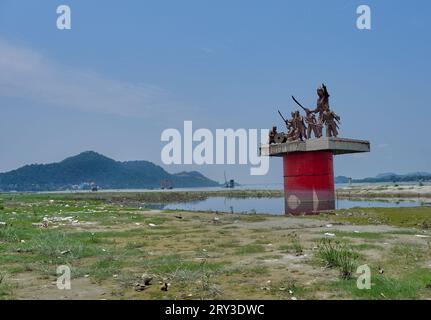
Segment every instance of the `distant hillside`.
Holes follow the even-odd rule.
[[[337,176],[334,178],[334,182],[339,184],[343,183],[347,183],[349,182],[349,178],[345,176]]]
[[[431,181],[431,173],[423,172],[414,172],[403,175],[392,173],[385,173],[379,174],[375,177],[371,177],[360,179],[353,179],[352,182],[355,183],[368,183],[391,182],[412,182],[427,181]],[[334,179],[336,183],[348,183],[349,178],[344,176],[338,176]]]
[[[196,171],[190,172],[183,172],[176,174],[171,174],[167,172],[159,166],[147,161],[133,161],[119,162],[92,151],[88,151],[66,159],[58,163],[46,164],[39,164],[27,165],[18,169],[5,173],[0,173],[0,191],[49,191],[86,188],[92,183],[104,189],[127,189],[150,188],[159,188],[162,181],[166,181],[175,188],[180,187],[201,187],[218,186],[219,184]]]

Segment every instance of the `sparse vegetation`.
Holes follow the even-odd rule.
[[[16,286],[11,283],[8,280],[8,275],[6,272],[0,271],[0,300],[9,299],[15,298],[14,297],[14,290]]]
[[[329,219],[334,222],[347,222],[362,225],[389,225],[398,227],[428,229],[431,224],[431,207],[427,206],[421,207],[411,207],[389,208],[355,208],[328,213],[320,215],[314,218],[325,220]]]
[[[350,279],[352,276],[356,266],[356,259],[358,258],[358,254],[355,252],[345,244],[338,241],[334,241],[330,239],[323,238],[320,242],[317,247],[317,254],[319,258],[325,262],[326,267],[333,268],[340,268],[341,277],[344,279]]]
[[[264,246],[257,244],[250,244],[246,245],[239,247],[236,251],[237,254],[242,255],[248,254],[261,253],[265,252],[265,250]]]
[[[292,232],[287,235],[288,240],[289,244],[281,245],[279,249],[283,252],[292,253],[298,256],[299,256],[303,254],[303,249],[299,236],[296,232]]]
[[[65,264],[71,267],[73,280],[72,291],[67,295],[73,298],[117,299],[236,299],[245,297],[250,299],[331,298],[431,298],[431,290],[426,288],[431,282],[427,274],[431,253],[427,229],[420,229],[419,223],[430,219],[431,208],[371,209],[340,210],[331,215],[308,217],[297,217],[227,214],[219,214],[215,223],[214,213],[196,212],[164,212],[142,209],[117,198],[113,201],[103,193],[100,199],[86,198],[79,195],[43,194],[0,194],[6,209],[0,211],[0,268],[3,275],[0,285],[0,298],[55,298],[59,296],[55,286],[46,284],[55,283],[57,266]],[[373,289],[357,292],[354,270],[359,261],[373,266]],[[154,279],[151,285],[135,290],[143,274],[151,274]],[[323,240],[314,251],[316,238],[329,231],[335,238]],[[358,222],[365,225],[357,232],[340,224]],[[403,228],[379,229],[386,222],[402,224]],[[160,283],[169,283],[167,291],[160,290]],[[341,223],[326,227],[334,219]],[[341,280],[334,281],[334,277],[340,271]],[[399,211],[409,214],[407,222]],[[321,261],[330,268],[321,268]],[[380,275],[378,265],[385,271]],[[73,287],[80,293],[73,295]],[[415,237],[419,233],[426,237]]]

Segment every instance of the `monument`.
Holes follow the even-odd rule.
[[[269,144],[260,146],[260,156],[283,157],[285,209],[285,214],[317,214],[322,211],[335,209],[335,199],[334,180],[333,159],[334,155],[366,152],[370,151],[370,141],[342,138],[338,138],[339,126],[341,119],[329,106],[329,94],[324,83],[317,91],[318,98],[316,109],[305,108],[292,96],[293,100],[306,112],[304,117],[297,111],[291,113],[292,119],[285,119],[279,110],[279,113],[286,125],[288,133],[277,132],[276,127],[270,132]],[[323,127],[327,131],[323,137]]]

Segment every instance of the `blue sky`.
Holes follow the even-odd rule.
[[[183,120],[192,120],[196,127],[215,128],[270,128],[273,124],[283,126],[277,114],[277,107],[287,113],[293,110],[292,94],[309,106],[315,105],[315,89],[322,81],[327,84],[331,94],[331,106],[342,117],[341,136],[371,140],[372,152],[368,154],[339,156],[335,162],[335,174],[357,177],[371,176],[383,172],[431,171],[431,145],[428,141],[431,116],[428,96],[431,86],[430,1],[356,1],[352,0],[314,1],[224,1],[185,0],[181,1],[86,1],[80,0],[42,1],[0,0],[0,173],[30,163],[44,163],[57,161],[85,150],[94,150],[118,160],[146,159],[160,164],[161,132],[167,128],[182,128]],[[171,172],[196,169],[216,180],[223,180],[223,171],[245,183],[281,182],[281,162],[276,159],[271,161],[270,173],[263,177],[250,177],[248,166],[186,166],[164,167]],[[361,31],[356,28],[356,9],[359,4],[368,4],[372,11],[372,31]],[[61,4],[71,5],[72,13],[72,30],[60,31],[56,28],[56,7]]]

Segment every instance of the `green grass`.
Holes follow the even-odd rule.
[[[107,255],[100,258],[92,265],[90,266],[89,271],[90,276],[99,282],[108,278],[113,277],[113,275],[119,273],[124,262],[118,257],[111,254],[107,254]]]
[[[151,258],[149,257],[143,260],[143,266],[148,272],[158,274],[163,274],[172,273],[178,270],[198,271],[201,267],[201,261],[191,261],[185,259],[179,255],[167,255]],[[225,263],[218,263],[206,262],[205,269],[215,271],[220,269],[225,266]]]
[[[7,225],[8,226],[0,226],[0,241],[4,242],[13,243],[18,242],[19,240],[19,238],[15,228],[12,227]]]
[[[217,243],[217,247],[224,248],[236,248],[240,246],[240,241],[236,239],[232,239]]]
[[[368,243],[362,243],[360,244],[351,244],[350,247],[354,250],[362,251],[363,250],[381,250],[382,248],[382,246],[374,244]]]
[[[31,273],[37,284],[48,283],[56,276],[56,267],[62,263],[71,266],[73,278],[81,278],[87,275],[100,286],[123,294],[125,298],[163,298],[182,299],[191,293],[193,299],[216,299],[226,291],[222,298],[275,298],[290,299],[290,289],[297,298],[313,297],[314,289],[317,297],[336,289],[347,297],[368,298],[370,293],[354,293],[356,281],[333,281],[332,271],[322,272],[321,287],[306,284],[310,277],[307,270],[318,268],[310,251],[310,259],[300,259],[305,271],[296,273],[280,263],[271,263],[263,260],[286,258],[281,253],[301,254],[305,248],[313,245],[313,230],[297,228],[297,234],[287,227],[263,228],[252,224],[245,228],[246,223],[285,218],[255,215],[220,215],[221,224],[210,223],[214,216],[203,213],[182,213],[183,219],[177,219],[171,214],[129,208],[124,204],[131,199],[139,199],[139,195],[128,197],[119,205],[114,202],[123,200],[117,196],[111,204],[106,195],[77,195],[77,199],[67,195],[0,194],[4,207],[0,212],[0,221],[6,222],[7,226],[0,226],[0,270],[16,278],[21,278],[21,274]],[[382,254],[373,251],[367,256],[376,264],[376,253],[385,273],[375,277],[375,286],[384,296],[372,293],[371,297],[378,299],[389,297],[430,297],[429,289],[424,289],[428,280],[424,275],[410,275],[430,260],[431,242],[427,250],[425,239],[418,245],[393,245],[398,238],[393,234],[335,232],[344,244],[333,243],[321,259],[328,266],[338,269],[343,277],[348,278],[354,271],[357,255],[355,250],[381,249]],[[41,222],[44,216],[51,218],[71,216],[81,222],[97,222],[97,224],[85,226],[55,223],[46,228],[31,224]],[[339,211],[330,219],[363,219],[365,224],[379,223],[372,208],[363,215],[344,216],[345,211]],[[143,292],[134,292],[134,285],[143,273],[149,273],[154,276],[154,285]],[[21,286],[14,288],[6,278],[0,285],[0,299],[21,294]],[[158,281],[168,281],[172,286],[168,293],[159,290]],[[386,238],[391,238],[390,245],[378,245]],[[298,276],[294,285],[290,278],[293,274]],[[269,289],[261,290],[270,279]],[[392,209],[386,212],[390,215],[399,209]],[[149,227],[148,223],[155,223],[157,227]],[[401,290],[398,296],[391,291]],[[406,235],[416,233],[411,229]],[[353,213],[362,209],[351,209]]]
[[[289,244],[287,244],[279,246],[279,250],[284,253],[292,253],[298,256],[302,255],[303,253],[303,247],[301,243],[300,239],[297,233],[296,234],[295,232],[287,234],[287,236]]]
[[[261,245],[257,244],[249,244],[239,247],[235,252],[236,254],[241,255],[250,254],[261,253],[265,252],[265,247]]]
[[[326,267],[333,268],[339,268],[340,272],[342,278],[347,279],[351,278],[356,267],[356,259],[358,258],[358,254],[345,244],[338,241],[333,241],[330,239],[323,238],[320,242],[317,247],[317,257],[321,259],[326,265]]]
[[[423,295],[428,295],[431,290],[427,287],[431,285],[431,273],[429,269],[418,269],[413,272],[405,275],[399,278],[390,277],[373,272],[371,280],[371,289],[369,290],[364,289],[362,290],[358,289],[356,285],[356,279],[346,280],[340,280],[332,284],[332,288],[339,290],[344,291],[354,297],[365,299],[417,299],[422,298]]]
[[[11,299],[12,298],[14,286],[9,283],[8,282],[6,273],[2,272],[0,272],[0,300],[9,299]]]
[[[423,260],[426,255],[426,250],[422,246],[413,244],[398,244],[391,249],[391,256],[396,257],[396,259],[399,263],[401,262],[405,265],[411,265]],[[430,249],[428,253],[429,254],[431,253]]]
[[[53,258],[66,257],[71,260],[78,259],[91,256],[96,255],[98,250],[94,247],[87,245],[82,241],[78,239],[74,239],[73,236],[69,235],[65,233],[58,233],[49,232],[45,233],[41,233],[32,240],[30,248],[35,253],[48,258]]]
[[[411,207],[389,208],[354,208],[346,210],[339,210],[329,214],[322,214],[314,218],[325,219],[330,219],[337,222],[350,222],[356,224],[382,224],[400,227],[404,227],[408,228],[411,227],[425,229],[431,229],[431,206],[425,206],[421,207]]]

